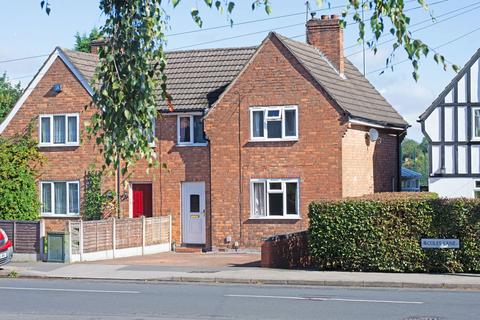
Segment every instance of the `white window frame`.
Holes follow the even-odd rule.
[[[472,127],[471,140],[474,141],[480,141],[480,136],[476,136],[475,133],[475,112],[476,110],[480,110],[480,107],[472,107],[471,110],[471,117]]]
[[[292,179],[250,179],[250,219],[271,220],[275,220],[284,219],[288,220],[297,219],[295,220],[301,219],[300,212],[300,179],[296,178]],[[265,216],[259,216],[254,214],[254,183],[264,183],[265,193],[264,191],[265,200],[264,198],[265,208]],[[283,216],[269,216],[269,199],[268,197],[269,193],[283,193]],[[286,213],[287,208],[287,204],[286,183],[297,183],[297,190],[296,195],[297,199],[296,203],[297,207],[296,210],[297,214],[295,215]],[[279,190],[270,190],[270,183],[281,183],[283,189]]]
[[[79,118],[80,118],[78,113],[67,113],[65,114],[43,114],[39,115],[38,126],[38,135],[39,147],[55,147],[76,146],[80,146],[80,123]],[[65,143],[60,144],[58,143],[54,143],[54,122],[53,120],[54,116],[61,116],[65,117]],[[68,142],[68,117],[76,117],[77,138],[77,142]],[[42,119],[48,118],[50,122],[50,142],[41,142],[42,128]]]
[[[195,133],[194,128],[194,117],[197,116],[201,116],[204,114],[200,113],[187,113],[185,114],[181,114],[177,115],[177,145],[180,146],[207,146],[208,142],[201,143],[197,142],[194,142],[195,137],[194,136]],[[189,118],[190,124],[190,141],[188,142],[181,142],[180,139],[180,118],[183,118],[181,117],[188,118]]]
[[[253,107],[250,107],[250,141],[261,141],[263,142],[268,141],[298,141],[298,133],[299,129],[298,125],[299,121],[299,114],[297,105],[287,105],[285,106],[265,106],[261,107],[257,106]],[[296,129],[295,136],[285,136],[285,110],[295,110],[296,114],[295,121],[296,119],[295,127]],[[263,137],[254,137],[254,133],[253,114],[254,111],[263,111],[264,115],[263,133]],[[280,120],[282,124],[282,138],[268,138],[268,128],[267,121],[278,121]],[[273,110],[280,110],[280,117],[268,117],[268,112]]]
[[[40,215],[43,217],[76,217],[80,216],[80,184],[78,180],[48,180],[44,181],[40,181],[40,204],[41,202]],[[67,195],[66,200],[66,204],[67,214],[54,214],[55,206],[55,200],[54,183],[66,183],[66,193]],[[69,184],[77,184],[78,192],[77,200],[79,207],[79,213],[70,213],[69,200]],[[43,212],[43,184],[45,184],[48,183],[51,185],[51,212]]]

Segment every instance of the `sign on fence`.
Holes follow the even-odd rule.
[[[160,216],[162,217],[123,219],[118,219],[112,218],[107,220],[89,221],[70,221],[69,224],[70,247],[68,255],[71,262],[100,260],[170,251],[171,245],[171,216]]]
[[[421,239],[421,247],[425,249],[435,248],[444,249],[457,249],[461,246],[460,245],[459,239],[431,239],[425,238],[427,239]]]

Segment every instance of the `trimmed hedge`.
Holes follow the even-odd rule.
[[[309,207],[310,226],[309,231],[309,248],[315,267],[324,270],[397,272],[480,272],[480,201],[465,199],[437,199],[431,194],[412,197],[392,197],[388,200],[381,201],[377,200],[351,199],[336,202],[324,201],[311,203]],[[458,238],[460,242],[460,249],[421,249],[420,238]]]

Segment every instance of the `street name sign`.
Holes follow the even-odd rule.
[[[451,249],[457,249],[461,246],[460,245],[459,239],[431,239],[427,238],[425,239],[421,239],[421,247],[426,249],[430,248]]]

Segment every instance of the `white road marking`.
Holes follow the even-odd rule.
[[[352,302],[376,303],[404,304],[422,304],[425,302],[415,301],[388,300],[377,300],[355,299],[334,298],[326,297],[310,297],[288,296],[280,296],[258,295],[241,295],[231,294],[229,295],[225,295],[225,297],[254,298],[280,299],[300,300],[321,301],[329,301]]]
[[[0,287],[0,291],[3,290],[13,290],[34,291],[46,291],[67,292],[72,292],[93,293],[111,293],[130,294],[138,294],[141,292],[135,291],[126,291],[104,290],[94,290],[74,289],[52,288],[38,288],[18,287]]]

